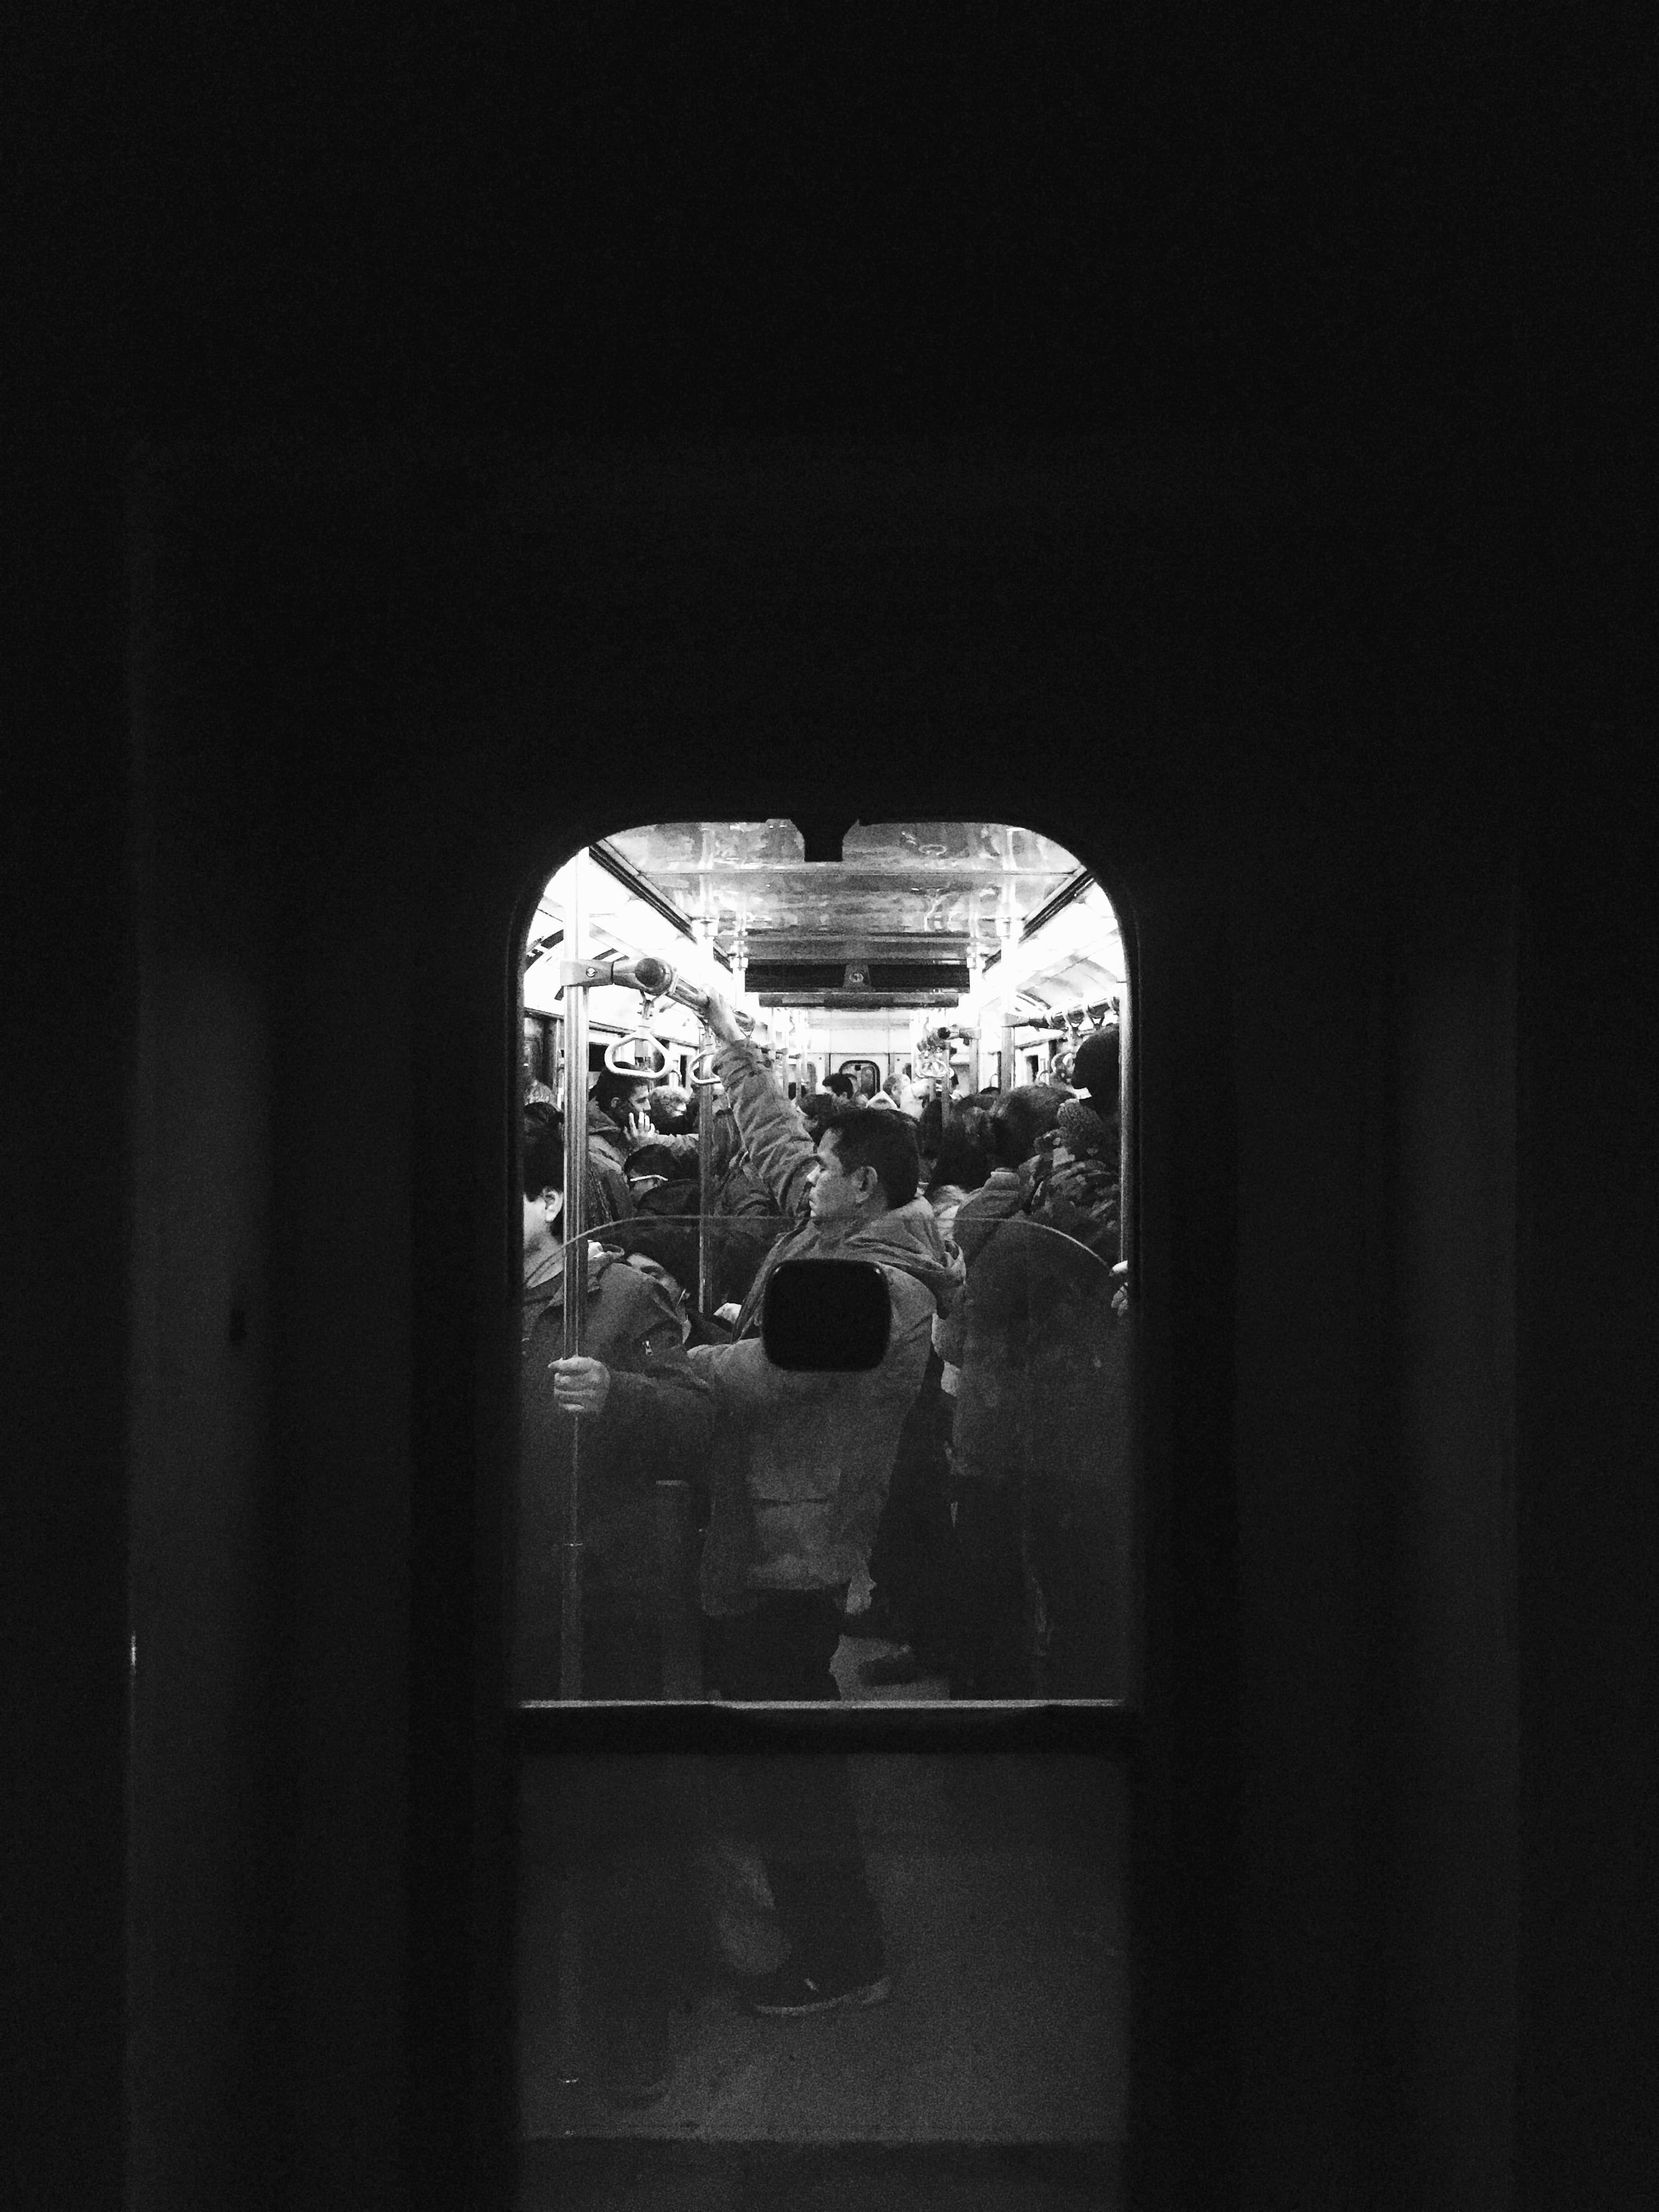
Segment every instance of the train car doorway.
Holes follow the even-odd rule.
[[[864,2148],[989,2160],[1002,2203],[1107,2202],[1124,2134],[1129,1965],[1124,1899],[1138,1674],[1131,1004],[1123,933],[1105,890],[1083,857],[1018,824],[855,824],[837,862],[809,860],[793,823],[652,823],[574,854],[542,887],[522,947],[522,1425],[507,1594],[520,1775],[515,2000],[521,2203],[628,2203],[624,2169],[684,2193],[723,2156]],[[885,1349],[871,1371],[803,1371],[771,1333],[772,1283],[823,1261],[872,1270],[889,1303]]]

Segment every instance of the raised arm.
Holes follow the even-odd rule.
[[[782,1212],[793,1222],[805,1215],[811,1187],[819,1171],[820,1162],[803,1115],[779,1092],[762,1060],[759,1048],[741,1037],[731,1005],[720,994],[710,993],[706,1018],[720,1044],[716,1065],[753,1171]]]

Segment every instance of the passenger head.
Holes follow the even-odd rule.
[[[661,1281],[677,1303],[696,1291],[698,1261],[698,1231],[694,1220],[643,1217],[615,1226],[613,1234],[630,1263],[640,1272]]]
[[[824,1130],[817,1146],[823,1165],[811,1191],[811,1207],[813,1220],[822,1226],[873,1218],[907,1204],[915,1196],[920,1179],[920,1163],[913,1123],[897,1112],[880,1113],[855,1105],[839,1113]]]
[[[664,1144],[647,1144],[630,1154],[626,1167],[626,1177],[631,1189],[642,1183],[653,1183],[678,1178],[685,1172],[670,1148]]]
[[[591,1095],[593,1108],[623,1127],[634,1114],[648,1112],[653,1086],[643,1078],[617,1073],[608,1069],[602,1071]]]
[[[1115,1024],[1087,1036],[1079,1046],[1074,1058],[1072,1081],[1078,1090],[1086,1093],[1094,1109],[1104,1118],[1117,1113],[1120,1101],[1121,1032]]]
[[[538,1198],[547,1190],[563,1193],[563,1118],[555,1107],[534,1101],[526,1106],[523,1117],[523,1187],[526,1198]]]
[[[648,1097],[647,1110],[654,1127],[665,1134],[689,1133],[696,1127],[696,1106],[691,1092],[680,1086],[665,1083],[656,1087]]]
[[[994,1145],[998,1165],[1008,1169],[1018,1168],[1036,1152],[1042,1137],[1055,1127],[1063,1096],[1048,1085],[1029,1085],[1016,1089],[1001,1097],[992,1116]]]
[[[563,1135],[562,1118],[556,1109],[539,1101],[527,1105],[523,1115],[523,1158],[524,1240],[526,1251],[547,1240],[562,1214],[563,1198]]]
[[[843,1071],[825,1076],[823,1085],[825,1091],[842,1100],[851,1100],[856,1094],[853,1078]]]
[[[955,1115],[942,1134],[929,1188],[955,1187],[967,1192],[983,1186],[996,1163],[989,1118],[974,1109]]]

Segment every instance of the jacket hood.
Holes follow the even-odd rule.
[[[921,1194],[856,1231],[845,1240],[844,1250],[899,1269],[913,1277],[932,1293],[941,1315],[950,1312],[963,1284],[965,1271],[960,1251],[942,1234],[927,1199]]]

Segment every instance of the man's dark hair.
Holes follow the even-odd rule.
[[[535,1101],[526,1107],[523,1118],[523,1195],[532,1199],[547,1188],[563,1190],[563,1117],[553,1108]]]
[[[681,1163],[668,1145],[658,1143],[643,1146],[630,1154],[627,1163],[626,1174],[630,1180],[635,1176],[659,1176],[672,1179],[680,1177],[684,1171]]]
[[[625,1109],[628,1098],[639,1087],[651,1088],[649,1079],[641,1075],[626,1075],[607,1069],[601,1072],[591,1096],[592,1105],[599,1111],[614,1120],[618,1119],[618,1108]]]
[[[824,1076],[823,1091],[843,1100],[850,1100],[857,1095],[857,1089],[852,1076],[841,1071]]]
[[[920,1158],[914,1125],[908,1117],[895,1112],[877,1111],[860,1104],[842,1108],[830,1117],[826,1127],[836,1134],[839,1161],[845,1173],[866,1165],[874,1170],[890,1210],[903,1206],[915,1196],[920,1182]]]
[[[976,1109],[956,1115],[942,1133],[929,1187],[953,1186],[969,1192],[985,1184],[996,1162],[988,1117]]]
[[[627,1255],[641,1255],[657,1261],[694,1300],[698,1288],[698,1231],[695,1218],[644,1216],[615,1225],[614,1240]]]
[[[991,1118],[998,1164],[1006,1168],[1017,1168],[1033,1154],[1041,1138],[1056,1127],[1064,1094],[1051,1085],[1038,1084],[1018,1087],[1001,1098]]]

